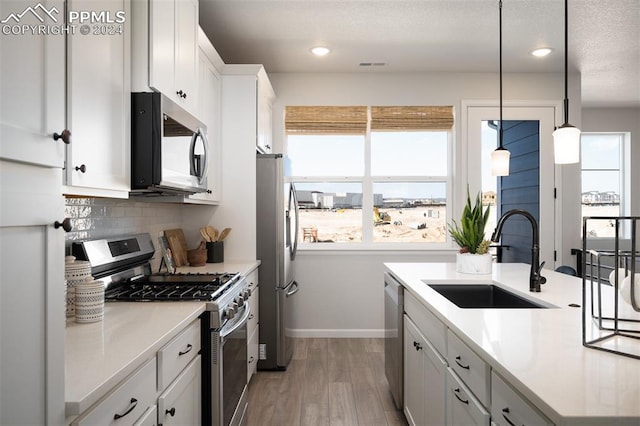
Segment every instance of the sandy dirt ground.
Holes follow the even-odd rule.
[[[444,242],[446,237],[446,211],[444,206],[438,207],[392,208],[379,210],[382,216],[388,214],[383,223],[374,225],[374,242]],[[317,231],[317,242],[362,242],[362,209],[342,209],[334,211],[309,209],[300,211],[300,225],[302,229],[307,228]],[[311,233],[307,233],[305,242],[312,242]],[[303,232],[300,242],[306,237]],[[373,211],[369,216],[373,222]]]
[[[437,207],[396,208],[380,209],[380,213],[390,215],[384,222],[374,226],[374,242],[444,242],[446,238],[448,219],[447,221],[445,206]],[[300,211],[300,225],[302,229],[307,228],[309,232],[300,234],[300,242],[362,242],[362,209],[342,209],[333,211],[309,209]],[[590,236],[607,237],[613,237],[614,230],[610,223],[604,220],[594,220],[589,222],[589,230]],[[617,206],[582,206],[586,216],[616,216],[618,211]],[[494,229],[496,221],[494,205],[487,229],[488,234]],[[370,216],[373,222],[373,212]]]

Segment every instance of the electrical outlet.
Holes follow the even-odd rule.
[[[266,358],[266,344],[260,344],[259,347],[259,360],[265,360]]]

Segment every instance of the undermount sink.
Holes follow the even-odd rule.
[[[526,309],[546,308],[546,306],[533,302],[493,284],[428,284],[430,287],[456,305],[461,308],[486,308],[509,309],[528,308]]]

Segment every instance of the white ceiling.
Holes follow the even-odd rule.
[[[498,0],[200,0],[200,24],[226,63],[261,63],[269,73],[304,72],[498,72]],[[582,99],[584,107],[640,107],[640,0],[569,0],[569,71],[580,70],[582,78]],[[503,0],[503,72],[562,72],[564,68],[564,2],[560,0]],[[555,51],[545,59],[534,58],[527,52],[538,47],[552,47]],[[332,49],[330,54],[321,58],[314,57],[308,50],[315,45],[323,45]],[[381,62],[387,65],[362,67],[361,62]]]

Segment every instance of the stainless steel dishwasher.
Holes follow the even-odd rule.
[[[385,338],[384,342],[385,350],[385,372],[396,407],[401,410],[403,407],[403,319],[404,303],[403,286],[389,273],[385,271],[384,278],[384,290],[385,328]]]

